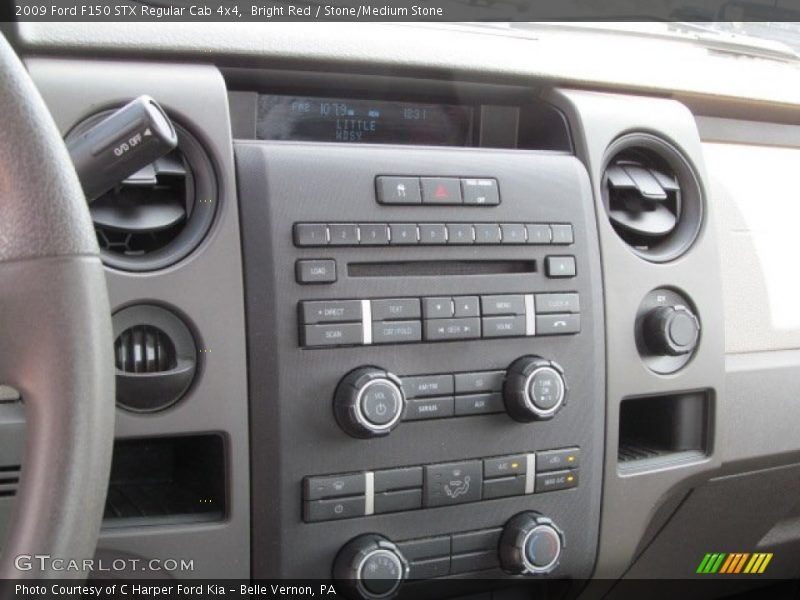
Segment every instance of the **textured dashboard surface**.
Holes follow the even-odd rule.
[[[478,26],[462,24],[332,23],[224,24],[140,23],[22,23],[19,28],[20,41],[31,52],[101,53],[105,55],[162,57],[166,54],[228,64],[234,63],[272,67],[315,64],[317,69],[327,70],[332,66],[369,72],[419,73],[451,79],[456,71],[471,79],[535,78],[556,80],[566,83],[672,94],[681,93],[731,97],[796,105],[800,104],[800,85],[787,85],[787,79],[800,77],[796,63],[755,58],[654,35],[622,36],[607,32],[581,31],[552,24],[527,31],[496,26]]]

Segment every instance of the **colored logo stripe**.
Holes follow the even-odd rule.
[[[696,571],[699,574],[738,574],[742,573],[751,574],[759,574],[764,572],[767,566],[773,557],[773,553],[706,553]]]

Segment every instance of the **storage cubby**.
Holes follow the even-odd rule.
[[[226,486],[224,439],[218,435],[199,435],[195,436],[167,437],[120,440],[115,443],[110,481],[103,523],[104,528],[205,522],[222,520],[226,510]]]
[[[635,468],[642,465],[645,461],[672,460],[691,460],[701,458],[709,453],[711,448],[711,432],[709,428],[712,394],[707,390],[655,396],[644,396],[625,399],[621,404],[620,417],[618,459],[621,468]]]

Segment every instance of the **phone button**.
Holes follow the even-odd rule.
[[[536,315],[536,335],[542,335],[576,334],[580,332],[580,314],[551,314],[547,315]]]

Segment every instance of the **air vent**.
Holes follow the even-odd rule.
[[[125,330],[115,341],[115,359],[116,367],[119,371],[127,373],[160,373],[174,369],[177,365],[176,351],[171,339],[162,331],[154,326],[140,325]]]
[[[106,252],[134,258],[143,257],[167,246],[181,233],[193,204],[192,185],[187,185],[191,176],[182,153],[176,150],[128,178],[121,184],[96,200],[90,207],[100,247]]]
[[[7,497],[12,497],[16,495],[19,483],[20,471],[20,465],[13,465],[11,466],[4,466],[0,467],[0,498]]]
[[[665,262],[678,257],[690,247],[698,235],[702,222],[703,207],[702,194],[697,177],[686,159],[673,146],[658,138],[647,134],[631,134],[617,140],[609,150],[602,182],[603,199],[610,223],[621,239],[639,256],[655,262]]]
[[[164,268],[186,257],[200,244],[210,228],[216,210],[217,198],[216,180],[210,160],[196,139],[176,123],[175,128],[178,135],[178,147],[174,151],[134,174],[92,203],[90,209],[103,259],[109,266],[130,271],[149,271]],[[107,111],[94,116],[82,123],[69,134],[68,139],[78,135],[108,115]]]
[[[194,379],[197,370],[198,356],[194,338],[183,320],[167,309],[152,305],[136,305],[124,309],[114,315],[112,320],[115,337],[114,351],[115,355],[117,394],[117,404],[126,409],[138,412],[152,412],[164,409],[176,403],[186,394]]]

